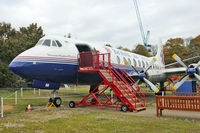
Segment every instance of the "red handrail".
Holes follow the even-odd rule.
[[[124,90],[126,90],[117,82],[119,81],[115,79],[115,78],[111,78],[116,81],[116,82],[120,87],[121,88]],[[101,63],[100,64],[104,70],[108,71]],[[133,101],[133,99],[127,92],[127,91],[124,92],[127,94]],[[114,73],[115,77],[117,76],[118,77],[114,72],[110,73],[113,74],[110,76],[114,77],[113,76]],[[134,94],[129,90],[132,94],[134,97],[136,102],[136,98],[135,94]],[[125,87],[129,89],[124,82],[122,82],[125,86]],[[124,95],[123,92],[122,95]],[[112,71],[111,69],[110,71]],[[128,102],[129,102],[129,101],[128,100]],[[131,104],[132,104],[132,103],[131,102]]]
[[[139,90],[138,88],[138,84],[132,79],[135,83],[135,84],[130,80],[132,83],[136,88],[136,89],[140,91],[143,95],[143,97],[136,91],[135,90],[127,81],[127,80],[124,79],[119,73],[111,64],[109,60],[110,60],[109,55],[110,57],[110,53],[106,53],[106,54],[99,54],[99,56],[101,55],[103,56],[103,63],[102,65],[99,61],[100,64],[103,68],[105,70],[108,72],[108,71],[105,67],[105,58],[104,56],[107,54],[108,54],[108,63],[107,61],[108,65],[108,68],[115,76],[118,80],[122,81],[124,82],[122,82],[129,91],[130,92],[131,92],[135,99],[136,102],[136,94],[138,94],[138,95],[143,101],[145,106],[145,96],[143,89],[140,88]],[[123,73],[122,70],[118,68],[124,75],[124,72],[127,74],[125,70]],[[122,86],[121,88],[121,85],[117,82],[121,89],[122,88],[124,90]],[[126,92],[130,98],[133,100],[132,97],[130,97],[130,95]],[[137,100],[140,102],[141,102],[138,98]],[[143,93],[141,92],[140,89],[143,91]],[[112,77],[114,76],[112,75],[111,75]],[[137,85],[137,86],[135,85],[136,83]],[[135,94],[132,93],[134,92]],[[130,89],[131,87],[131,91]]]
[[[126,75],[126,76],[130,82],[135,86],[138,91],[139,89],[139,91],[143,96],[144,97],[145,97],[145,93],[143,89],[137,84],[138,83],[134,81],[136,80],[133,80],[131,76],[127,76],[129,74],[124,70],[118,69],[125,75]],[[141,95],[136,91],[137,94],[143,99]],[[143,92],[141,92],[142,89]],[[125,72],[126,74],[124,74]],[[133,82],[134,82],[134,83],[133,84]],[[137,86],[136,87],[136,85],[137,85]],[[138,87],[139,87],[139,88],[138,89]]]
[[[133,80],[131,76],[128,76],[128,74],[125,70],[118,68],[122,73],[123,74],[127,77],[130,82],[135,86],[137,90],[140,90],[138,91],[143,95],[143,97],[136,91],[135,91],[137,95],[138,93],[138,95],[143,101],[145,105],[145,93],[143,89],[137,84],[138,83],[134,81],[136,80]],[[140,91],[141,89],[143,92]],[[133,90],[135,90],[134,87]],[[134,83],[133,84],[133,82],[134,82]],[[139,89],[138,88],[139,86]]]

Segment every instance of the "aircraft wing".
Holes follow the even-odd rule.
[[[167,75],[180,74],[185,73],[186,72],[186,68],[182,67],[178,67],[180,68],[168,68],[163,70],[163,74],[164,73]]]
[[[182,67],[178,67],[180,68],[167,68],[162,70],[162,73],[168,75],[181,74],[186,72],[186,68]],[[139,75],[133,71],[130,71],[128,72],[129,76],[133,77],[137,77]]]

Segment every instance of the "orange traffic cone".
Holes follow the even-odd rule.
[[[32,104],[28,103],[27,110],[27,112],[31,110],[31,105]]]

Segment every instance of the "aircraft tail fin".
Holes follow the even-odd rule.
[[[156,56],[155,56],[157,60],[161,62],[161,63],[165,65],[164,56],[163,50],[163,46],[160,44],[158,44],[157,52]]]

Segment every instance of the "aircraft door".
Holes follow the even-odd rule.
[[[97,62],[97,57],[92,55],[96,55],[96,50],[91,50],[93,49],[88,46],[90,45],[84,44],[76,44],[76,46],[80,54],[79,65],[81,67],[95,67],[93,66],[97,63],[96,60]]]

